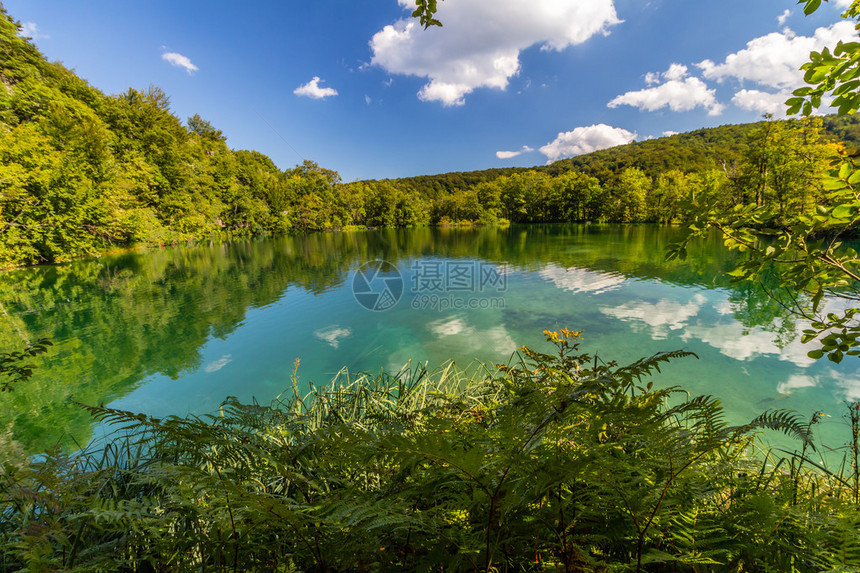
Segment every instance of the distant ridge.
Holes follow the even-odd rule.
[[[398,185],[419,190],[427,197],[436,198],[440,193],[471,188],[480,183],[516,173],[531,171],[543,172],[554,176],[573,170],[598,178],[602,182],[613,181],[625,168],[636,167],[652,178],[674,168],[687,173],[721,167],[738,161],[746,149],[748,134],[764,123],[760,121],[746,124],[732,124],[711,128],[706,128],[664,137],[634,142],[554,162],[548,165],[525,167],[493,168],[482,170],[407,177],[388,180]],[[830,115],[823,118],[824,129],[833,141],[842,141],[848,147],[860,147],[860,117]]]

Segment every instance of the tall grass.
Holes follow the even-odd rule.
[[[161,419],[105,408],[87,407],[96,417],[116,426],[117,438],[105,446],[71,456],[53,452],[22,467],[7,466],[0,476],[0,571],[419,571],[808,571],[857,568],[860,564],[856,456],[857,420],[853,419],[854,453],[844,472],[822,471],[805,455],[816,448],[812,422],[787,411],[766,412],[748,425],[730,426],[718,400],[708,396],[690,397],[677,388],[658,389],[648,380],[670,361],[690,356],[683,352],[659,354],[626,366],[603,362],[579,350],[578,332],[547,332],[554,355],[524,349],[513,363],[467,374],[450,365],[434,370],[410,364],[396,374],[354,375],[342,370],[330,385],[300,396],[295,371],[293,388],[266,407],[228,398],[212,416]],[[759,428],[779,429],[800,441],[797,456],[756,451]]]

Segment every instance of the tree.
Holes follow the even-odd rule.
[[[188,119],[187,122],[189,132],[193,133],[205,139],[216,141],[224,141],[227,139],[223,135],[222,131],[217,129],[209,122],[201,118],[200,114],[196,114]]]
[[[651,179],[641,170],[637,168],[627,168],[621,174],[615,187],[613,195],[614,206],[611,216],[613,221],[627,223],[642,221],[645,214],[645,199],[651,188]]]
[[[738,280],[760,280],[773,272],[782,288],[771,294],[798,315],[808,319],[809,325],[802,337],[803,343],[817,340],[819,346],[809,352],[809,356],[816,359],[826,356],[837,364],[847,355],[860,356],[860,308],[853,306],[860,298],[860,255],[844,240],[857,236],[860,220],[860,165],[857,154],[844,153],[831,164],[832,169],[820,179],[822,194],[814,204],[807,207],[804,200],[797,209],[785,209],[787,193],[777,192],[778,205],[769,205],[764,201],[765,187],[770,177],[764,175],[765,168],[774,161],[773,154],[764,153],[759,160],[762,168],[755,202],[736,206],[727,213],[721,210],[712,210],[699,217],[690,228],[692,232],[686,241],[671,247],[668,258],[685,257],[687,241],[694,236],[704,236],[712,227],[720,230],[729,248],[750,252],[750,258],[731,273]],[[811,53],[809,62],[802,66],[808,86],[797,89],[787,102],[789,114],[811,115],[821,104],[823,96],[833,96],[833,104],[841,115],[855,113],[860,106],[860,42],[840,43],[835,48]],[[841,17],[860,22],[860,0],[855,0]],[[800,0],[807,15],[817,11],[822,0]],[[803,149],[801,141],[788,144],[790,149]],[[772,151],[772,140],[767,145]]]
[[[647,217],[649,221],[661,223],[663,222],[670,223],[678,217],[680,203],[691,194],[691,186],[688,176],[679,170],[671,170],[660,175],[657,179],[653,189],[646,199],[647,207]]]
[[[746,185],[746,190],[749,194],[746,202],[754,202],[758,207],[767,204],[776,208],[782,216],[791,212],[807,212],[821,201],[821,178],[827,170],[829,162],[837,158],[838,146],[823,142],[821,135],[822,119],[810,118],[801,120],[773,121],[768,113],[764,122],[748,136],[749,147],[744,157],[740,178]]]

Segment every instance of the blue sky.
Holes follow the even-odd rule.
[[[4,0],[5,7],[49,59],[60,61],[107,94],[158,84],[170,95],[174,114],[183,119],[198,113],[224,132],[231,148],[260,150],[286,169],[306,158],[340,172],[345,181],[539,164],[614,144],[729,123],[755,121],[767,110],[780,115],[787,92],[803,83],[796,69],[810,52],[854,33],[848,22],[839,22],[840,7],[849,0],[831,0],[810,18],[791,0],[445,0],[438,5],[443,27],[424,31],[409,19],[408,0],[319,0],[234,3],[153,0],[144,2],[41,0]]]

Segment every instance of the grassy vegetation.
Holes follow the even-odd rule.
[[[546,332],[556,351],[552,356],[524,348],[516,361],[469,378],[451,367],[432,372],[417,366],[392,375],[350,377],[345,371],[329,386],[300,397],[296,388],[270,407],[228,399],[213,416],[163,419],[91,406],[90,413],[118,427],[114,440],[73,456],[53,452],[23,467],[6,466],[0,477],[0,571],[418,571],[797,571],[854,570],[860,563],[856,438],[843,475],[811,467],[805,459],[816,447],[813,423],[786,412],[770,411],[743,426],[728,426],[717,398],[688,396],[678,388],[658,389],[646,380],[671,360],[688,358],[687,352],[664,353],[622,367],[579,351],[578,332]],[[756,429],[775,428],[798,439],[798,453],[781,457],[756,452]]]

